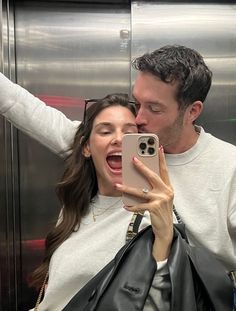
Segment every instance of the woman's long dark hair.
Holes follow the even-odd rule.
[[[62,209],[62,213],[57,225],[50,231],[45,240],[45,255],[42,264],[36,269],[32,275],[31,285],[37,288],[40,288],[47,274],[51,257],[54,252],[74,231],[78,230],[82,219],[88,212],[90,202],[97,193],[98,189],[96,171],[93,162],[91,158],[86,158],[83,154],[84,148],[90,136],[92,129],[94,120],[99,113],[106,108],[113,106],[122,106],[128,108],[136,116],[136,112],[134,104],[130,101],[127,94],[111,94],[100,100],[98,100],[87,109],[85,119],[79,126],[75,136],[74,141],[71,147],[71,153],[66,160],[66,167],[63,175],[56,188],[56,192],[63,207]]]

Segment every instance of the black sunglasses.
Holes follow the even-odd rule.
[[[83,119],[83,123],[85,123],[86,113],[87,109],[89,104],[97,103],[100,99],[85,99],[84,102],[85,100],[84,108]]]
[[[83,119],[83,123],[85,123],[86,115],[86,114],[88,107],[89,106],[98,102],[102,100],[103,99],[85,99],[84,102],[85,102],[84,107]],[[136,102],[132,100],[128,100],[128,103],[135,105],[133,106],[136,107]]]

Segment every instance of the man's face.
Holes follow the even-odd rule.
[[[139,72],[134,85],[133,92],[133,96],[136,101],[138,112],[136,119],[137,126],[140,132],[148,132],[157,134],[160,140],[160,144],[164,147],[165,151],[170,153],[174,152],[183,138],[184,128],[185,130],[185,123],[184,121],[185,111],[180,110],[175,96],[176,94],[176,83],[165,83],[150,73]]]

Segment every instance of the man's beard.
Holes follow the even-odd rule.
[[[163,147],[170,146],[170,145],[178,143],[180,137],[182,133],[183,127],[183,118],[184,116],[181,112],[176,119],[171,125],[167,127],[162,130],[163,134],[163,136],[161,133],[159,137],[160,143]]]

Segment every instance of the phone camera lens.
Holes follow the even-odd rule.
[[[155,149],[153,147],[149,147],[148,150],[148,154],[153,155],[155,153]]]
[[[154,141],[155,142],[153,138],[149,138],[148,141],[149,146],[150,145],[154,145]]]
[[[142,142],[141,142],[139,146],[141,150],[145,150],[147,146],[146,143]]]

